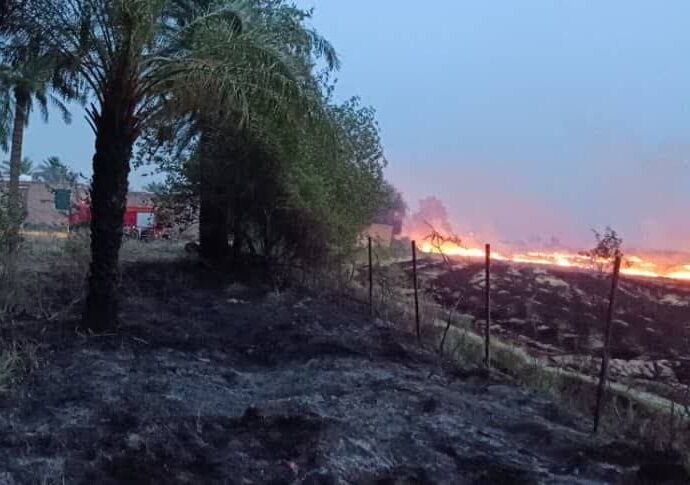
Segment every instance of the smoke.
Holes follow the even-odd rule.
[[[687,250],[690,245],[690,227],[687,223],[690,205],[690,144],[666,144],[646,150],[632,145],[624,148],[616,147],[610,149],[610,154],[598,170],[599,178],[590,185],[591,216],[600,224],[608,223],[623,235],[628,247],[667,250]]]
[[[453,227],[449,221],[447,209],[441,200],[434,196],[429,196],[420,200],[418,210],[407,217],[404,222],[403,229],[405,233],[412,237],[418,238],[422,238],[430,233],[432,227],[438,231],[447,234],[453,234]]]
[[[651,147],[625,140],[619,143],[585,145],[580,152],[567,159],[551,163],[517,159],[511,163],[492,160],[474,160],[463,158],[435,161],[411,160],[405,170],[393,174],[393,180],[402,191],[412,207],[421,199],[419,209],[406,220],[404,233],[415,238],[428,234],[427,219],[440,231],[450,230],[467,242],[472,239],[480,243],[505,244],[514,248],[535,249],[558,248],[576,250],[591,247],[595,242],[591,230],[610,226],[622,236],[627,250],[645,250],[687,251],[690,247],[690,144],[670,144]]]
[[[418,208],[405,219],[403,226],[403,234],[413,239],[422,240],[431,233],[432,228],[441,233],[460,237],[465,247],[479,247],[488,242],[492,243],[495,247],[513,250],[530,249],[556,249],[563,248],[560,234],[553,229],[562,223],[562,217],[552,217],[552,212],[515,196],[509,203],[498,203],[495,197],[488,203],[477,204],[482,198],[472,196],[472,192],[465,192],[460,203],[456,197],[452,203],[464,209],[452,215],[444,202],[438,196],[425,196],[418,201]],[[539,229],[547,228],[540,234]],[[518,233],[523,237],[515,237]]]

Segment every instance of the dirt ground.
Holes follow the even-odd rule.
[[[200,271],[192,262],[127,265],[122,327],[113,334],[89,337],[75,336],[73,320],[59,323],[26,322],[16,331],[44,341],[41,366],[0,401],[0,484],[95,483],[339,484],[344,483],[383,484],[524,484],[687,483],[677,459],[610,439],[594,440],[589,434],[591,419],[562,411],[550,398],[519,387],[506,378],[472,366],[457,367],[441,362],[433,352],[419,349],[414,338],[390,323],[370,321],[363,306],[351,299],[299,291],[277,294],[265,289],[221,282]]]

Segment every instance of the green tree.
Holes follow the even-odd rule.
[[[151,182],[147,184],[143,187],[143,191],[148,192],[157,195],[163,193],[165,190],[165,183],[161,182]]]
[[[63,101],[78,98],[73,84],[68,81],[59,54],[53,49],[48,48],[38,36],[15,35],[3,45],[2,54],[3,63],[0,67],[0,143],[6,149],[9,137],[11,141],[9,167],[8,200],[8,210],[10,221],[9,243],[12,250],[16,244],[20,222],[21,203],[19,189],[19,179],[22,169],[22,154],[24,131],[29,122],[30,116],[35,107],[39,108],[46,122],[48,118],[48,107],[51,103],[60,110],[66,123],[72,120]]]
[[[56,48],[73,61],[95,100],[87,112],[96,140],[93,160],[91,241],[92,257],[89,273],[85,323],[91,329],[99,331],[114,327],[117,317],[117,291],[118,259],[133,145],[145,127],[165,110],[189,113],[193,116],[203,112],[238,113],[245,119],[258,98],[267,105],[280,105],[284,98],[294,98],[301,87],[294,79],[287,68],[291,60],[281,51],[273,47],[279,42],[258,25],[254,28],[241,22],[246,16],[244,2],[214,2],[202,9],[190,2],[166,0],[29,0],[34,27]],[[187,14],[183,22],[180,12]]]
[[[36,169],[33,173],[35,179],[53,185],[72,185],[76,183],[78,176],[75,172],[71,171],[68,166],[61,161],[59,157],[51,156],[44,160]]]
[[[302,118],[299,123],[286,127],[281,118],[263,117],[240,132],[234,127],[219,126],[215,136],[199,140],[184,157],[174,151],[162,160],[161,168],[169,172],[167,193],[178,214],[205,194],[202,173],[216,181],[215,188],[219,191],[211,195],[217,200],[225,200],[218,224],[225,235],[220,240],[225,246],[231,234],[233,258],[236,262],[242,252],[272,260],[286,258],[300,261],[305,267],[316,267],[320,263],[337,260],[353,248],[362,229],[382,210],[399,206],[395,199],[397,192],[384,182],[382,171],[386,163],[373,109],[364,106],[355,98],[341,105],[332,105],[324,96],[326,118]],[[201,162],[202,157],[208,162],[204,167]]]
[[[225,105],[222,110],[208,109],[191,118],[182,116],[181,123],[186,135],[176,137],[173,144],[182,145],[194,140],[198,179],[200,244],[200,252],[206,259],[223,260],[227,254],[229,234],[228,221],[232,219],[233,253],[236,257],[243,243],[242,218],[243,211],[237,210],[238,193],[247,188],[236,182],[245,164],[248,151],[244,145],[258,138],[264,143],[286,131],[296,132],[294,127],[307,118],[318,118],[321,114],[321,99],[316,80],[311,69],[316,59],[323,59],[328,70],[337,68],[338,60],[333,47],[315,31],[306,27],[304,21],[311,13],[295,7],[283,0],[251,0],[243,3],[246,10],[235,26],[236,31],[246,34],[254,33],[252,45],[248,45],[243,35],[237,35],[232,38],[232,48],[254,51],[273,60],[273,68],[278,74],[270,84],[271,90],[257,93],[244,105]],[[178,9],[180,23],[185,24],[193,7],[202,8],[210,2],[202,0],[182,1],[177,4],[186,6],[188,10]],[[272,95],[272,91],[282,91],[283,95],[277,99]],[[169,127],[169,119],[163,118],[164,132]],[[285,86],[294,88],[286,91]]]
[[[25,175],[28,176],[34,176],[34,170],[33,161],[27,157],[21,159],[19,166],[19,176]],[[2,174],[3,178],[9,178],[10,171],[11,167],[11,163],[8,159],[2,162]]]
[[[393,229],[393,235],[400,235],[402,232],[402,227],[405,216],[407,212],[407,206],[401,193],[393,186],[389,183],[385,182],[382,188],[383,194],[383,201],[380,208],[377,211],[374,218],[374,222],[391,225]]]

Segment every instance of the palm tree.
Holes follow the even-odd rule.
[[[52,156],[44,160],[33,173],[34,179],[50,184],[72,184],[76,183],[78,177],[76,173],[71,171],[60,159],[60,157]]]
[[[5,62],[0,68],[0,145],[6,148],[9,135],[11,131],[11,147],[9,165],[8,204],[10,220],[9,240],[11,250],[15,248],[19,229],[21,206],[19,188],[19,178],[22,172],[22,154],[24,131],[29,122],[30,115],[35,107],[39,108],[46,122],[48,118],[48,106],[50,102],[59,109],[66,123],[71,122],[71,117],[63,101],[77,98],[77,93],[60,73],[60,58],[54,50],[46,49],[37,36],[27,38],[18,34],[2,48],[2,56]]]
[[[229,229],[229,219],[233,218],[233,255],[237,255],[242,244],[241,222],[237,210],[231,211],[231,195],[234,191],[229,188],[238,178],[237,170],[245,160],[238,160],[246,156],[246,145],[267,137],[275,139],[279,132],[297,131],[298,118],[313,118],[321,116],[321,94],[312,68],[317,58],[323,58],[329,71],[339,68],[339,60],[332,46],[315,31],[306,27],[303,20],[311,14],[280,1],[267,2],[255,0],[246,3],[252,7],[235,27],[237,31],[261,32],[270,42],[269,46],[273,56],[283,60],[280,67],[285,76],[301,87],[301,95],[281,100],[280,110],[276,111],[274,103],[266,103],[264,97],[256,96],[248,100],[251,116],[245,116],[233,106],[228,107],[229,111],[205,110],[194,119],[198,142],[196,157],[199,167],[199,188],[200,202],[199,223],[200,252],[203,257],[219,262],[227,256]],[[183,24],[189,19],[189,12],[209,5],[209,0],[178,0],[176,4],[179,22]],[[231,40],[239,45],[242,39],[238,36]],[[280,126],[276,129],[276,119]]]
[[[19,168],[19,175],[33,176],[34,174],[33,161],[27,157],[25,157],[20,161]],[[2,161],[2,168],[0,171],[2,174],[3,178],[9,178],[11,164],[9,160]]]
[[[163,193],[166,187],[165,183],[161,182],[150,182],[143,187],[143,191],[156,195]]]
[[[93,161],[91,242],[92,258],[89,273],[85,323],[91,330],[105,330],[116,325],[118,304],[117,293],[118,261],[133,145],[149,121],[156,116],[174,99],[178,109],[193,114],[202,112],[241,113],[241,120],[247,118],[254,99],[261,99],[266,106],[281,106],[286,99],[300,99],[302,85],[292,76],[294,59],[278,48],[280,40],[258,25],[254,28],[244,28],[241,20],[248,17],[245,2],[214,2],[206,9],[172,0],[28,0],[35,27],[51,45],[73,60],[95,101],[86,112],[96,137]],[[186,21],[178,22],[180,7],[190,13]]]

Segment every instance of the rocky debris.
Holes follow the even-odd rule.
[[[125,325],[115,334],[88,338],[64,337],[46,349],[45,364],[0,403],[0,480],[4,483],[170,483],[431,484],[574,484],[641,483],[644,476],[667,477],[667,483],[687,483],[677,459],[617,442],[596,441],[589,435],[590,419],[564,412],[548,397],[517,387],[505,377],[471,365],[457,367],[439,360],[436,354],[418,348],[413,337],[400,332],[393,324],[368,319],[365,307],[321,296],[266,293],[236,286],[226,291],[210,288],[188,276],[185,287],[165,285],[166,271],[180,271],[184,268],[136,267],[136,273],[147,292],[129,295],[123,313]]]

